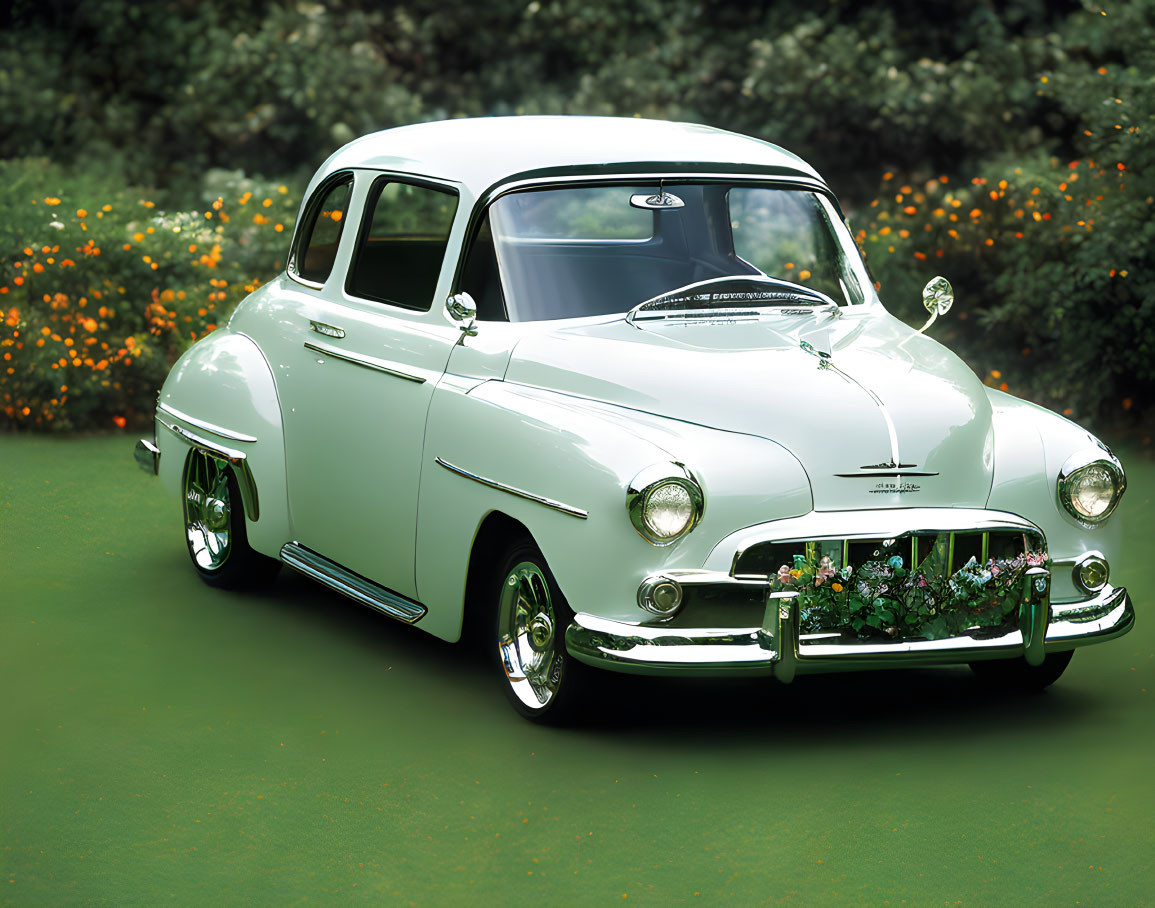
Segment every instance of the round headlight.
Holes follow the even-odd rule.
[[[1058,492],[1060,501],[1067,511],[1081,523],[1096,524],[1106,519],[1115,508],[1125,487],[1125,479],[1117,463],[1102,459],[1079,463],[1080,457],[1070,458],[1060,472]]]
[[[664,539],[668,539],[676,537],[685,531],[693,517],[693,507],[690,491],[678,480],[669,480],[652,487],[645,497],[643,505],[643,519],[653,534]]]
[[[627,505],[632,523],[640,535],[656,546],[670,544],[693,529],[701,516],[703,508],[702,491],[694,479],[681,464],[665,464],[645,469],[631,484],[627,494]]]

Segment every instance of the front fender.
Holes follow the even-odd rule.
[[[270,368],[258,346],[245,335],[222,328],[196,343],[177,361],[161,389],[156,410],[157,444],[160,449],[159,476],[166,489],[179,498],[185,461],[190,444],[173,426],[244,455],[260,504],[256,521],[249,515],[246,525],[249,544],[257,551],[275,558],[290,535],[286,493],[284,444],[280,408]]]
[[[761,438],[707,428],[556,393],[498,381],[479,382],[447,376],[434,394],[428,420],[421,483],[416,559],[418,595],[430,610],[420,626],[450,641],[459,636],[470,552],[478,526],[495,509],[527,526],[574,610],[632,622],[653,618],[636,604],[637,587],[645,577],[664,568],[701,568],[717,540],[738,529],[770,519],[805,514],[812,508],[810,484],[800,464],[785,448]],[[644,468],[671,461],[686,464],[703,488],[706,502],[702,520],[689,535],[671,546],[652,546],[634,530],[626,510],[627,486]],[[437,459],[469,473],[549,499],[585,513],[585,518],[473,481],[439,464]]]
[[[1057,494],[1057,476],[1067,458],[1079,451],[1098,446],[1099,442],[1084,429],[1044,408],[992,389],[988,389],[994,412],[995,438],[994,476],[988,507],[1017,514],[1037,524],[1044,532],[1053,566],[1067,566],[1085,552],[1100,551],[1112,565],[1121,553],[1121,523],[1117,512],[1099,526],[1086,527],[1077,523],[1060,504]],[[1085,596],[1074,585],[1070,570],[1052,570],[1052,599],[1059,602],[1081,599]]]

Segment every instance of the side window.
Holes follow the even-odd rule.
[[[346,289],[352,295],[416,310],[428,310],[432,303],[458,201],[456,194],[438,189],[382,179],[370,191],[355,257]]]
[[[347,176],[330,186],[321,188],[314,197],[306,214],[306,222],[299,236],[293,263],[294,270],[301,279],[323,284],[328,278],[332,270],[346,216],[352,188],[352,176]]]

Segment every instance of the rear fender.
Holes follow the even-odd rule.
[[[286,496],[284,442],[279,403],[270,367],[256,344],[247,336],[224,329],[212,333],[189,349],[173,367],[158,396],[156,419],[157,446],[161,449],[158,475],[168,491],[179,499],[188,452],[194,447],[217,452],[232,460],[244,500],[248,542],[257,551],[275,558],[291,534]]]

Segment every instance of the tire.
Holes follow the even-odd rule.
[[[1031,666],[1021,659],[1003,659],[970,663],[970,668],[981,681],[990,686],[1013,691],[1041,691],[1055,682],[1063,673],[1071,661],[1073,655],[1072,651],[1047,654],[1040,666]]]
[[[193,565],[201,579],[210,586],[229,589],[246,588],[268,584],[276,576],[281,562],[256,552],[248,544],[242,501],[235,476],[226,463],[194,448],[187,457],[182,484],[182,513],[184,518],[186,543]]]
[[[498,561],[487,585],[494,632],[492,651],[505,694],[517,713],[535,722],[554,725],[568,723],[578,716],[583,703],[588,669],[568,654],[564,642],[565,631],[573,620],[573,615],[539,549],[528,537],[522,537],[512,541]]]

